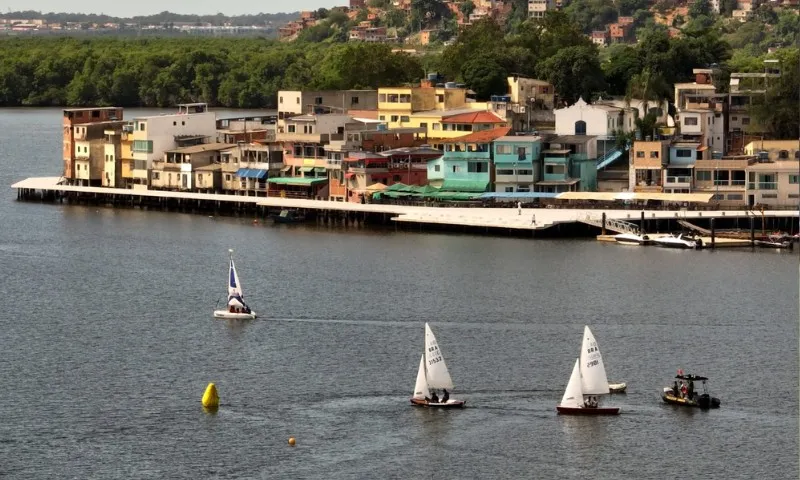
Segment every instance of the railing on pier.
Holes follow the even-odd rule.
[[[611,218],[607,218],[605,222],[605,229],[619,233],[639,233],[640,229],[638,225],[625,221]],[[598,218],[587,214],[585,217],[577,219],[582,223],[598,227],[603,228],[603,223],[602,218]]]

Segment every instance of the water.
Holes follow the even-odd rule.
[[[8,184],[28,176],[60,173],[60,114],[58,110],[0,110],[0,289],[0,342],[3,394],[0,413],[0,478],[415,478],[421,476],[460,478],[662,478],[797,478],[798,472],[798,287],[796,254],[767,251],[679,251],[611,245],[584,240],[557,241],[263,225],[240,219],[16,202]],[[605,399],[623,410],[614,418],[565,418],[554,413],[578,353],[584,324],[590,324],[601,347],[611,381],[627,381],[629,393]],[[431,322],[457,387],[452,397],[466,399],[468,408],[457,412],[416,409],[408,405],[423,347],[423,321]],[[660,402],[659,389],[670,384],[677,368],[711,377],[711,393],[722,398],[722,409],[706,412],[670,407]],[[245,295],[262,318],[246,324],[214,320],[210,313],[224,292],[228,248],[234,248]],[[216,381],[223,404],[216,415],[203,412],[199,401],[209,381]]]

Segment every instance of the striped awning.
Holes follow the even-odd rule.
[[[268,174],[268,170],[259,169],[255,169],[241,168],[237,170],[236,175],[241,178],[247,178],[262,179],[266,178]]]

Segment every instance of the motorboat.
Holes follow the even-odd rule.
[[[646,234],[626,233],[622,233],[614,236],[614,242],[626,245],[641,245],[639,246],[652,245],[654,240]]]
[[[610,389],[601,353],[597,342],[589,327],[585,326],[580,354],[576,360],[568,383],[561,401],[556,407],[558,414],[573,415],[617,415],[620,411],[620,407],[605,407],[599,405],[599,398],[610,393]]]
[[[680,234],[676,235],[670,235],[657,238],[654,241],[656,245],[669,248],[692,249],[698,248],[702,246],[702,240]]]
[[[754,245],[761,248],[791,249],[793,249],[794,245],[792,241],[788,240],[781,240],[771,238],[767,240],[755,240]]]
[[[720,399],[709,395],[707,387],[707,377],[693,375],[691,374],[685,375],[680,370],[672,387],[664,387],[662,393],[662,398],[665,403],[680,406],[702,408],[700,409],[720,408]],[[698,381],[702,383],[702,393],[698,393],[695,389],[694,384]],[[679,379],[681,383],[679,387],[678,383]]]
[[[462,400],[450,399],[448,391],[453,389],[453,383],[437,341],[428,323],[425,323],[425,350],[421,357],[413,394],[410,401],[413,406],[443,408],[464,408],[466,403]],[[443,397],[440,399],[435,392],[436,389],[443,389]]]
[[[609,382],[609,393],[613,394],[617,394],[626,393],[627,384],[624,382],[615,383]]]
[[[219,309],[214,311],[214,318],[237,320],[242,320],[255,319],[256,315],[245,302],[243,298],[243,292],[235,266],[232,256],[233,250],[229,248],[229,257],[228,294],[225,309]]]
[[[295,223],[301,223],[306,220],[306,216],[302,211],[290,209],[284,209],[277,215],[272,216],[274,223],[288,224]]]

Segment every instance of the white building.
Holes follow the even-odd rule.
[[[134,118],[132,122],[132,129],[133,143],[132,148],[134,163],[133,171],[134,189],[147,189],[148,169],[152,167],[152,162],[163,158],[165,151],[192,144],[205,143],[216,138],[216,114],[207,111],[207,105],[203,103],[180,104],[178,114]]]
[[[555,8],[555,2],[552,0],[528,0],[528,14],[529,18],[540,19],[544,17],[546,12]]]
[[[586,135],[606,138],[614,136],[616,131],[630,131],[630,125],[626,125],[624,109],[612,105],[600,104],[588,104],[581,97],[576,103],[568,107],[555,110],[556,125],[555,133],[559,135]]]

